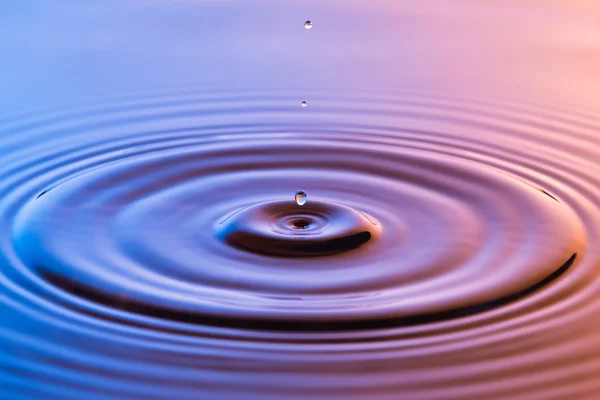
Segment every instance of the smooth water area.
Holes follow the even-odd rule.
[[[600,318],[600,62],[600,6],[592,2],[499,1],[415,2],[351,0],[342,2],[302,1],[128,1],[7,5],[7,20],[0,27],[4,74],[0,74],[0,161],[0,399],[567,399],[595,399],[600,390],[600,341],[596,325]],[[307,17],[319,25],[306,33]]]

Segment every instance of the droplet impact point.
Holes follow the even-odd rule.
[[[295,199],[296,203],[300,206],[303,206],[307,201],[307,195],[305,191],[297,191],[295,195]]]
[[[303,107],[307,107],[307,102],[306,101],[302,101],[301,106]]]
[[[304,24],[305,29],[309,30],[312,29],[313,25],[313,23],[309,20],[308,22],[307,20]]]

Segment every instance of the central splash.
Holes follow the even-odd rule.
[[[291,257],[305,256],[310,257],[331,255],[353,250],[378,237],[382,228],[373,220],[368,218],[362,213],[352,208],[334,203],[319,201],[307,202],[306,192],[300,191],[295,194],[295,202],[284,201],[266,202],[247,207],[237,211],[224,219],[218,224],[216,233],[219,238],[230,245],[240,249],[270,256]]]

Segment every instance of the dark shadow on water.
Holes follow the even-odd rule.
[[[556,201],[560,203],[560,201],[554,196],[549,193],[545,190],[543,189],[539,189],[540,191]]]
[[[55,187],[50,187],[52,188],[49,188],[41,192],[41,193],[35,198],[38,199],[49,192],[50,191]]]
[[[44,269],[38,269],[44,272],[43,277],[49,282],[76,296],[113,308],[134,313],[173,321],[228,328],[236,328],[256,330],[281,331],[302,331],[309,332],[366,330],[407,326],[439,322],[482,313],[514,302],[544,288],[562,276],[573,264],[578,254],[574,253],[565,263],[544,279],[522,291],[490,301],[467,307],[427,314],[398,318],[382,318],[370,320],[361,319],[340,321],[331,321],[323,320],[313,321],[305,319],[287,320],[267,319],[203,315],[200,310],[196,313],[164,308],[157,305],[142,303],[133,299],[124,299],[91,287]],[[98,317],[107,319],[106,315],[95,314]],[[137,324],[132,319],[131,324]],[[94,313],[89,310],[85,312]]]
[[[227,240],[229,244],[243,250],[260,253],[275,257],[290,258],[288,257],[305,258],[310,258],[334,255],[355,249],[367,243],[371,239],[372,235],[369,231],[364,231],[353,235],[322,241],[318,240],[308,241],[301,240],[283,242],[275,238],[271,240],[262,237],[256,238],[250,235],[237,234],[232,236],[234,240]]]

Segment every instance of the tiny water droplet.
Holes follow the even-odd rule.
[[[313,27],[313,23],[309,20],[310,21],[306,21],[304,24],[305,29],[309,30]]]
[[[303,206],[307,201],[307,195],[305,191],[297,191],[295,195],[295,199],[296,203],[300,206]]]
[[[303,107],[307,107],[307,102],[306,101],[302,101],[301,106]]]

